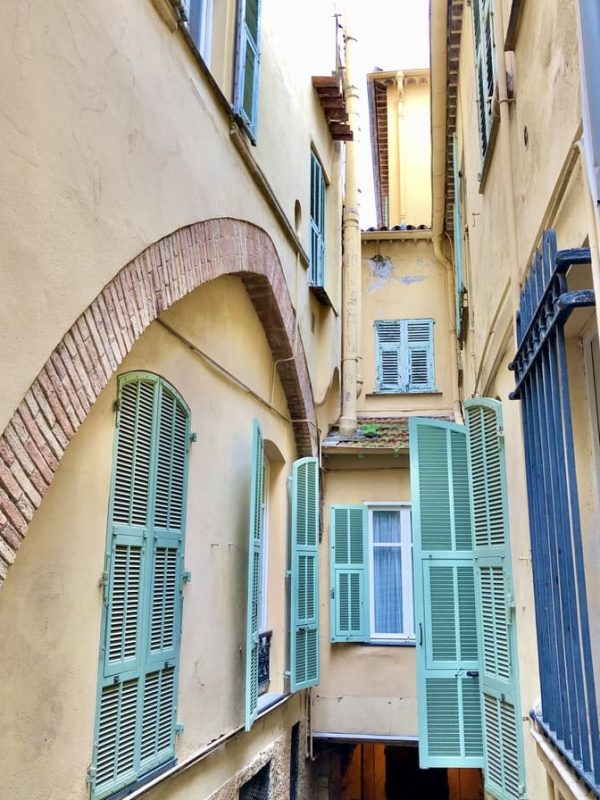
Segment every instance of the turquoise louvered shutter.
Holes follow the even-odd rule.
[[[474,539],[475,569],[479,611],[479,644],[481,656],[481,684],[484,730],[485,775],[486,791],[500,800],[517,800],[524,795],[524,776],[522,730],[518,694],[515,617],[508,521],[505,469],[502,434],[501,404],[496,400],[476,399],[465,402]]]
[[[260,52],[261,0],[238,0],[237,44],[235,66],[234,110],[246,127],[253,143],[256,141],[258,106]]]
[[[310,215],[311,241],[309,275],[309,285],[323,287],[324,281],[325,229],[325,197],[326,189],[323,169],[315,153],[311,151],[311,194]]]
[[[189,412],[179,397],[156,376],[130,373],[120,379],[117,424],[104,589],[104,606],[94,758],[90,774],[93,798],[104,798],[132,782],[140,775],[174,756],[175,715],[181,618],[183,538],[185,523],[185,496],[187,477],[187,444],[189,440]]]
[[[262,546],[264,475],[264,447],[262,434],[258,422],[253,420],[252,455],[249,519],[247,605],[246,648],[245,722],[246,731],[250,729],[257,714],[258,692],[259,607],[261,550]]]
[[[319,680],[319,594],[318,590],[319,574],[318,548],[319,544],[319,466],[317,458],[309,457],[294,461],[292,477],[291,593],[290,658],[291,692],[318,684]]]
[[[376,340],[376,381],[377,391],[403,391],[402,386],[407,383],[405,360],[402,356],[402,336],[403,322],[399,320],[379,320],[375,322]]]
[[[366,516],[367,512],[365,506],[333,506],[331,510],[330,525],[330,638],[332,642],[366,641],[368,637],[367,624],[367,598]]]
[[[463,248],[463,230],[461,200],[461,188],[459,162],[458,141],[457,133],[453,133],[453,157],[454,191],[453,226],[454,236],[455,304],[456,335],[460,338],[462,330],[464,279]]]
[[[471,518],[469,498],[466,437],[464,427],[445,422],[412,418],[410,422],[410,463],[413,518],[415,591],[415,622],[417,642],[417,688],[419,731],[419,758],[421,767],[482,767],[483,761],[477,630]]]
[[[480,139],[480,149],[482,160],[484,159],[489,145],[493,118],[492,111],[492,101],[495,85],[495,49],[493,25],[493,5],[492,0],[473,0],[472,4],[474,32],[475,54],[476,92],[478,108],[478,116]]]
[[[427,391],[434,391],[433,320],[429,319],[404,320],[405,329],[406,353],[408,384],[406,390],[410,392]]]

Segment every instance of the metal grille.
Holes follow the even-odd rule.
[[[268,800],[269,796],[270,780],[270,761],[255,775],[240,788],[239,796],[239,800]]]

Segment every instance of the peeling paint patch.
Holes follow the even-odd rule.
[[[427,276],[418,274],[398,276],[394,275],[394,268],[391,258],[378,254],[367,260],[370,271],[370,280],[367,289],[369,293],[378,291],[384,288],[388,283],[394,281],[406,286],[415,283],[423,281]],[[425,266],[425,259],[419,258],[417,261],[418,266]]]
[[[410,275],[396,278],[394,279],[403,284],[411,284],[420,282],[425,280],[426,275]]]

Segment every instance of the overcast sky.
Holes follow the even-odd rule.
[[[360,223],[363,229],[376,224],[373,185],[366,83],[366,74],[378,68],[389,70],[429,67],[429,0],[356,0],[350,3],[352,13],[351,26],[358,40],[355,74],[361,77],[359,88],[361,103],[360,170],[361,200]]]

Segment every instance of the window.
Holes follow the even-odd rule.
[[[270,761],[255,775],[240,788],[239,795],[239,800],[268,800],[270,784]]]
[[[112,480],[104,579],[104,602],[93,766],[89,773],[93,800],[107,797],[173,760],[175,754],[176,708],[181,620],[185,520],[189,431],[189,411],[179,396],[165,381],[151,374],[129,373],[119,379],[115,456]]]
[[[309,285],[315,287],[324,287],[325,231],[325,208],[326,188],[323,169],[314,151],[311,155],[311,177],[310,188],[311,192],[310,213],[310,227],[311,231],[309,277]]]
[[[413,320],[379,320],[375,322],[376,374],[376,392],[405,393],[430,392],[435,391],[433,325],[433,319],[415,319]]]
[[[253,144],[256,143],[258,108],[259,74],[260,58],[260,26],[261,0],[238,0],[238,15],[235,72],[234,101],[234,111],[246,129]]]
[[[580,287],[592,284],[589,268],[591,257],[589,249],[575,249],[558,252],[555,231],[546,231],[531,266],[522,294],[517,326],[518,349],[513,364],[516,386],[511,398],[521,400],[523,424],[541,689],[541,712],[533,712],[539,726],[596,794],[600,794],[600,737],[588,603],[592,598],[586,591],[586,569],[576,464],[565,327],[570,314],[577,308],[595,306],[594,291]],[[578,289],[572,292],[571,280]]]
[[[461,180],[458,138],[456,133],[453,133],[453,169],[454,191],[453,222],[454,261],[455,273],[455,321],[457,338],[462,339],[463,315],[464,273],[463,246],[463,230],[461,197]]]
[[[296,723],[292,728],[291,733],[290,756],[290,781],[289,800],[297,800],[298,794],[299,762],[300,725],[300,723]]]
[[[330,542],[331,546],[331,642],[414,641],[410,508],[399,504],[379,505],[367,505],[361,506],[333,506],[331,512]]]
[[[292,467],[291,490],[292,501],[291,518],[290,594],[291,598],[290,621],[290,687],[293,692],[318,684],[319,678],[318,552],[319,536],[319,488],[318,459],[312,457],[296,460]],[[262,581],[261,566],[264,562],[264,542],[265,480],[266,476],[263,438],[259,424],[255,419],[253,426],[252,449],[252,465],[250,479],[249,527],[247,602],[245,721],[246,730],[250,729],[258,713],[258,696],[265,683],[264,669],[265,648],[270,648],[270,640],[260,633]]]
[[[369,528],[369,574],[373,577],[369,582],[370,606],[370,624],[371,638],[379,639],[414,638],[412,606],[412,573],[410,510],[406,509],[391,508],[369,508],[368,516]]]
[[[493,119],[492,104],[495,87],[495,49],[493,25],[493,5],[492,0],[472,0],[475,49],[475,73],[481,158],[485,158],[490,143]]]
[[[213,0],[184,0],[184,4],[187,18],[187,27],[191,37],[204,61],[208,63],[210,59],[211,49],[212,19],[212,12]]]

